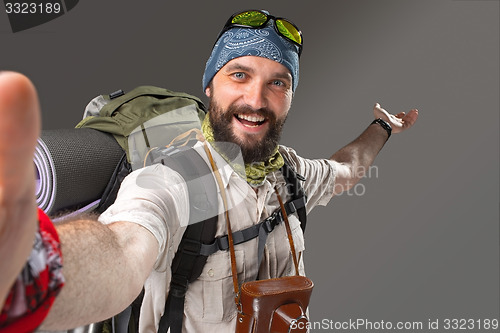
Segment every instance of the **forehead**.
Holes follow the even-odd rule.
[[[231,60],[224,65],[221,69],[216,75],[220,73],[220,72],[224,73],[228,71],[239,70],[247,71],[252,73],[264,75],[279,78],[285,79],[292,80],[292,76],[290,72],[287,67],[280,63],[276,61],[267,58],[256,56],[243,56]]]

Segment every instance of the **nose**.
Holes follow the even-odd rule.
[[[266,87],[264,83],[259,80],[255,80],[252,84],[248,85],[246,91],[245,89],[244,101],[247,105],[255,109],[259,109],[267,107],[267,100]]]

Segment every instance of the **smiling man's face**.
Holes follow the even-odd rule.
[[[291,105],[292,95],[292,76],[286,67],[275,61],[260,57],[252,56],[245,56],[229,61],[214,77],[206,92],[210,100],[209,117],[214,133],[215,142],[233,142],[240,146],[245,163],[265,161],[272,153],[278,144],[288,111]]]

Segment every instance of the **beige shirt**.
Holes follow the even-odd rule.
[[[131,173],[123,182],[117,199],[114,205],[101,215],[100,221],[104,223],[123,221],[138,223],[152,232],[158,241],[160,249],[154,269],[145,283],[145,294],[140,317],[140,332],[157,332],[158,323],[163,313],[171,277],[170,266],[189,219],[189,200],[186,185],[178,173],[162,165],[155,165]],[[230,260],[228,251],[219,251],[209,257],[200,277],[189,285],[185,300],[183,332],[234,332],[235,326],[236,310]],[[279,171],[269,174],[264,184],[254,189],[225,163],[221,156],[211,150],[219,168],[230,203],[229,216],[233,232],[246,228],[259,222],[274,212],[280,206],[274,191],[276,185],[283,200],[287,200],[285,180]],[[257,251],[258,238],[235,246],[238,276],[239,282],[278,277],[295,274],[285,227],[280,223],[269,236],[267,240],[261,265],[258,268]],[[307,212],[317,205],[326,205],[333,194],[335,178],[335,164],[328,160],[310,160],[299,157],[292,149],[283,146],[279,149],[297,172],[307,179],[303,184],[307,197]],[[298,218],[293,214],[289,218],[296,249],[298,255],[304,251],[304,239]],[[219,215],[217,236],[227,234],[222,200],[219,195]],[[305,275],[302,255],[300,255],[300,274]]]

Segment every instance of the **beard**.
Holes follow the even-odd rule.
[[[267,108],[255,109],[245,105],[243,106],[230,105],[226,111],[220,108],[212,98],[210,101],[208,115],[211,124],[216,145],[229,155],[234,155],[234,149],[228,148],[227,142],[235,144],[240,148],[243,160],[246,164],[266,161],[271,157],[279,143],[281,136],[283,126],[287,118],[278,119],[272,111]],[[242,115],[255,114],[265,117],[268,124],[268,129],[263,138],[258,138],[251,134],[245,134],[243,138],[238,137],[234,132],[232,126],[232,122],[236,114]]]

